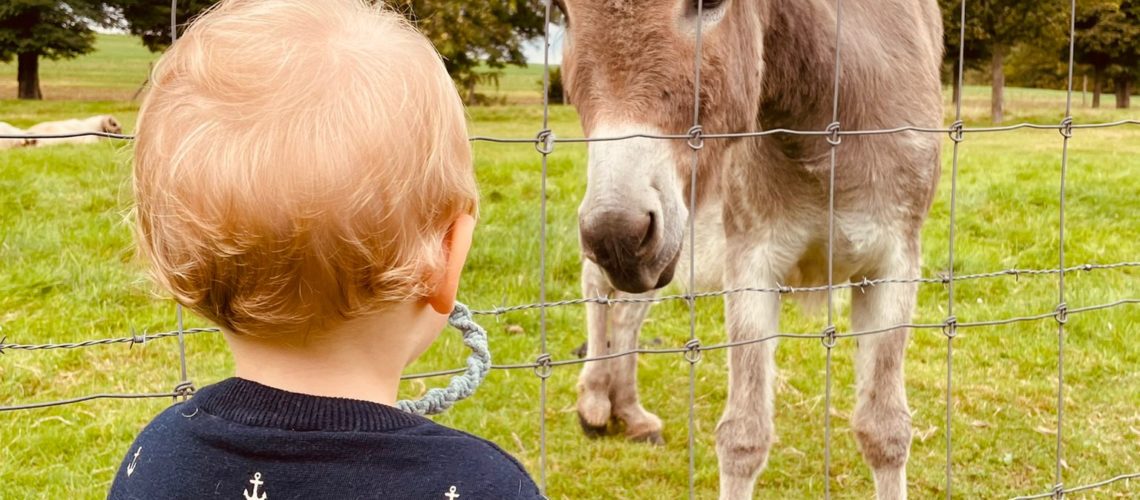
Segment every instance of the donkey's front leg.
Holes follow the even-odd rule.
[[[765,466],[774,437],[773,413],[774,383],[776,372],[774,359],[775,339],[731,348],[728,358],[729,381],[727,406],[717,427],[716,445],[720,470],[720,499],[725,500],[751,499],[757,476]],[[772,293],[746,293],[726,295],[726,317],[729,341],[734,342],[769,338],[778,332],[779,295]],[[776,275],[769,263],[770,255],[756,248],[732,249],[730,244],[726,269],[735,270],[724,274],[727,288],[750,287],[771,287],[776,285]]]
[[[585,363],[579,378],[578,413],[583,430],[590,435],[603,434],[612,415],[625,422],[627,436],[634,440],[648,441],[657,444],[661,443],[662,422],[658,417],[646,411],[640,404],[637,389],[637,356],[633,354],[613,359]],[[588,302],[586,306],[588,335],[587,359],[636,349],[641,326],[650,307],[650,303],[621,303],[609,305]],[[656,293],[630,294],[614,290],[598,267],[590,261],[584,261],[582,276],[583,295],[587,297],[608,296],[615,298],[652,298]]]
[[[857,398],[852,424],[857,441],[867,463],[872,468],[878,500],[906,499],[906,468],[911,440],[911,418],[907,403],[903,367],[908,331],[905,327],[882,333],[859,337],[856,358]],[[855,331],[867,331],[911,322],[917,291],[916,284],[885,284],[852,291],[852,326]],[[917,275],[919,267],[916,249],[911,255],[894,259],[889,272],[879,278],[912,278]]]

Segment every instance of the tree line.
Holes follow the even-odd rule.
[[[73,58],[95,50],[95,27],[124,29],[139,37],[147,48],[155,52],[163,51],[171,41],[171,7],[169,1],[141,0],[3,0],[0,4],[0,62],[17,64],[18,99],[43,99],[39,78],[39,61],[44,58],[53,60]],[[544,15],[543,0],[386,0],[387,5],[408,16],[431,40],[443,57],[447,71],[472,101],[476,85],[497,78],[500,70],[509,64],[526,65],[521,48],[523,42],[542,34]],[[179,0],[177,9],[178,30],[180,34],[193,18],[214,4],[217,0]]]
[[[1008,76],[1021,86],[1063,88],[1068,76],[1070,21],[1074,22],[1073,53],[1075,77],[1091,77],[1093,95],[1092,108],[1100,107],[1101,92],[1111,88],[1115,91],[1117,108],[1129,108],[1134,81],[1140,70],[1140,0],[1078,0],[1075,20],[1071,18],[1070,2],[1063,0],[968,0],[966,13],[964,63],[966,70],[987,79],[991,86],[991,115],[994,123],[1002,123],[1004,111],[1003,91]],[[944,61],[944,81],[951,82],[955,103],[960,97],[957,78],[962,25],[961,18],[961,0],[939,0],[944,20],[946,51]]]
[[[964,65],[973,82],[991,84],[991,114],[995,124],[1003,120],[1006,81],[1022,86],[1062,88],[1068,74],[1070,5],[1066,0],[968,0],[966,15]],[[72,58],[94,50],[94,26],[122,28],[139,37],[151,51],[161,51],[170,43],[170,5],[152,0],[6,0],[0,6],[0,61],[18,64],[18,98],[42,99],[38,75],[39,59]],[[476,85],[494,81],[506,64],[525,65],[521,44],[543,33],[544,0],[388,0],[388,4],[408,16],[424,31],[444,57],[447,70],[471,102],[476,96]],[[1140,0],[1077,0],[1074,55],[1077,74],[1092,79],[1093,107],[1099,107],[1102,91],[1115,92],[1117,107],[1128,108],[1135,78],[1140,71]],[[952,84],[955,102],[961,95],[957,79],[960,46],[961,0],[939,0],[945,28],[944,80]],[[216,2],[212,0],[180,0],[178,7],[179,31],[185,28],[189,20]]]

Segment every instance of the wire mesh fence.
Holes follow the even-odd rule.
[[[824,349],[825,373],[822,468],[824,498],[831,498],[832,388],[832,352],[839,339],[863,337],[905,328],[941,335],[945,340],[945,496],[953,497],[954,474],[953,403],[955,340],[961,330],[1029,322],[1053,321],[1057,327],[1055,455],[1052,487],[1047,491],[1015,498],[1062,498],[1067,494],[1094,490],[1119,482],[1140,478],[1140,472],[1126,473],[1085,485],[1065,486],[1065,357],[1066,324],[1071,316],[1140,305],[1140,297],[1126,297],[1078,308],[1067,305],[1066,279],[1068,275],[1140,268],[1140,261],[1071,265],[1066,262],[1066,178],[1069,162],[1069,147],[1074,130],[1111,128],[1140,125],[1140,119],[1075,124],[1072,111],[1076,0],[1070,0],[1067,87],[1063,120],[1058,123],[1020,123],[1002,126],[970,127],[963,124],[962,99],[955,101],[954,121],[945,128],[905,126],[877,129],[844,129],[839,116],[841,44],[836,42],[831,124],[823,130],[768,129],[754,132],[704,131],[701,122],[702,23],[696,23],[694,93],[692,125],[685,133],[624,135],[609,137],[556,137],[550,128],[550,33],[552,2],[544,2],[543,113],[541,127],[534,137],[471,136],[470,141],[509,144],[530,144],[535,148],[541,165],[539,255],[538,266],[540,274],[537,302],[496,306],[473,311],[477,315],[498,317],[513,312],[537,310],[539,314],[539,355],[531,362],[492,365],[492,370],[530,370],[539,380],[538,408],[539,446],[538,482],[545,493],[547,482],[547,381],[554,369],[629,356],[650,355],[680,355],[688,365],[688,498],[695,498],[695,424],[696,372],[702,353],[785,339],[818,341]],[[697,292],[695,251],[689,253],[688,291],[681,294],[640,297],[593,296],[559,301],[547,301],[547,199],[548,159],[558,144],[622,141],[638,138],[685,142],[691,150],[692,162],[689,202],[690,212],[697,212],[697,176],[703,141],[755,138],[780,134],[817,137],[829,143],[828,267],[827,285],[812,287],[746,287]],[[845,137],[907,133],[947,134],[952,142],[947,259],[944,275],[893,279],[864,279],[859,282],[835,283],[833,265],[835,206],[834,179],[839,145]],[[1056,268],[1026,269],[1010,268],[972,274],[955,274],[955,258],[960,147],[970,134],[1012,132],[1023,129],[1056,130],[1061,134],[1057,225],[1058,261]],[[589,304],[658,303],[684,301],[689,311],[688,341],[678,346],[632,349],[600,356],[557,359],[548,351],[547,310]],[[703,344],[695,330],[698,301],[748,293],[789,295],[826,292],[826,328],[817,332],[785,333],[750,340]],[[834,292],[847,289],[864,289],[891,284],[942,286],[948,293],[943,322],[910,322],[867,330],[840,331],[836,326]],[[190,398],[194,392],[186,351],[187,336],[219,333],[217,328],[183,328],[182,307],[176,307],[176,330],[64,343],[12,343],[0,338],[0,354],[88,348],[120,344],[133,345],[173,338],[178,340],[178,380],[170,391],[154,393],[99,393],[52,401],[19,403],[0,407],[2,412],[66,405],[97,399]],[[999,278],[1054,277],[1057,281],[1057,305],[1050,310],[1028,311],[1019,316],[963,321],[955,317],[955,283]],[[960,87],[964,82],[966,0],[960,6],[959,47],[956,80]],[[125,140],[134,139],[131,135],[90,132],[48,135],[0,135],[0,138],[68,138],[88,135]],[[462,373],[462,368],[404,375],[403,379],[418,379]],[[836,40],[843,29],[843,0],[834,0]],[[695,247],[698,229],[694,217],[689,217],[689,248]],[[177,0],[172,1],[172,39],[177,37]],[[698,20],[703,17],[704,1],[696,2]]]

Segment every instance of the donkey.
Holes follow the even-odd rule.
[[[705,0],[701,11],[696,0],[556,0],[567,21],[562,75],[587,137],[682,134],[692,126],[697,25],[703,38],[700,77],[700,121],[706,134],[784,129],[823,131],[832,123],[836,45],[841,47],[838,120],[844,130],[939,126],[942,117],[939,69],[943,48],[940,12],[935,0],[845,0],[842,6],[842,26],[837,40],[835,0]],[[588,296],[647,297],[672,280],[681,262],[689,219],[695,217],[700,262],[722,270],[723,287],[813,286],[827,283],[831,145],[827,136],[776,135],[703,141],[693,187],[692,152],[686,141],[643,138],[589,144],[587,189],[579,210],[583,292]],[[841,135],[834,174],[834,215],[833,274],[835,282],[917,277],[920,272],[920,230],[931,205],[940,172],[940,136],[908,131],[888,135]],[[873,472],[878,499],[905,499],[911,424],[902,372],[908,329],[898,328],[857,340],[857,401],[851,424],[863,455]],[[749,499],[773,440],[774,342],[768,341],[730,349],[728,401],[716,429],[721,499]],[[662,421],[640,405],[636,387],[636,360],[629,356],[586,364],[579,378],[578,414],[586,432],[603,432],[611,418],[623,421],[629,438],[661,443]],[[648,305],[627,303],[587,306],[588,357],[634,349]],[[852,328],[859,332],[910,322],[918,291],[913,283],[873,286],[852,294]],[[728,340],[740,342],[778,334],[779,294],[739,293],[725,296]],[[690,206],[690,188],[697,192],[697,207]]]

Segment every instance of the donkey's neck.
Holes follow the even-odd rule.
[[[760,110],[757,118],[762,129],[785,128],[803,130],[823,130],[832,120],[835,54],[835,17],[834,6],[825,0],[760,0],[764,39],[764,68]]]

